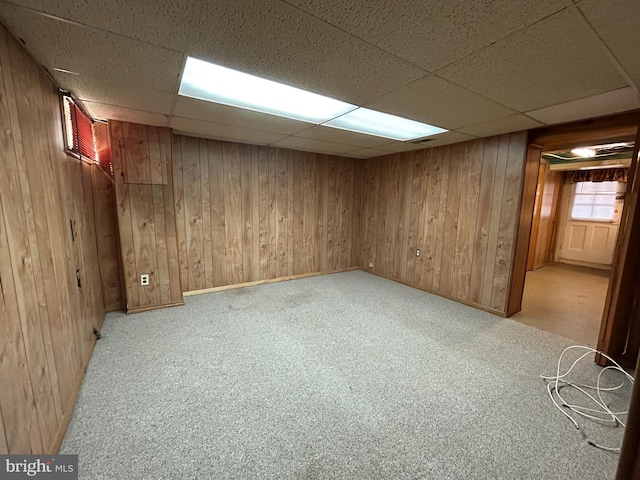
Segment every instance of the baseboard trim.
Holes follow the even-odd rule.
[[[79,371],[74,388],[65,408],[56,432],[49,448],[45,453],[48,455],[54,455],[58,453],[66,433],[70,421],[72,417],[78,395],[90,360],[97,340],[92,338],[90,346]]]
[[[380,277],[389,280],[432,294],[478,309],[505,318],[507,317],[506,312],[499,311],[485,306],[457,298],[456,297],[439,292],[408,282],[392,277],[381,274],[373,271],[362,269],[362,270]]]
[[[126,313],[129,314],[139,313],[153,310],[172,307],[184,305],[184,301],[178,301],[180,302],[175,302],[167,304],[147,306],[137,307],[128,309]]]
[[[611,271],[612,267],[611,265],[587,262],[576,260],[572,260],[560,258],[556,260],[555,259],[555,263],[572,265],[574,266],[578,266],[595,269],[606,271]]]
[[[184,297],[216,292],[234,289],[254,286],[266,284],[286,281],[323,275],[326,275],[350,271],[359,270],[359,267],[351,267],[333,271],[321,272],[316,272],[276,278],[243,283],[210,288],[185,292],[182,293]]]

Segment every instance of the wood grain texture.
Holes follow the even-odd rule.
[[[204,285],[205,278],[203,242],[203,223],[202,200],[201,169],[197,159],[200,152],[200,142],[194,138],[189,138],[185,143],[185,157],[187,161],[183,162],[183,185],[185,210],[186,214],[185,225],[188,225],[186,241],[187,249],[187,267],[190,283]]]
[[[124,182],[130,184],[167,185],[166,145],[159,141],[160,128],[125,122],[122,126],[124,135],[127,139],[127,148],[122,158],[122,167]]]
[[[185,292],[321,272],[336,271],[356,266],[361,245],[353,237],[360,234],[360,229],[353,226],[360,207],[360,188],[358,183],[362,178],[362,161],[334,156],[210,140],[195,139],[174,134],[174,159],[173,182],[181,187],[176,193],[176,218],[178,226],[178,254]],[[211,258],[213,275],[191,273],[199,258]],[[208,172],[208,196],[201,193],[202,177]],[[199,172],[199,185],[192,187],[192,171]],[[210,218],[202,227],[193,218]],[[190,146],[199,142],[201,146],[197,148]]]
[[[5,433],[4,422],[2,415],[2,411],[0,409],[0,455],[7,455],[9,451]]]
[[[544,187],[545,170],[548,170],[548,162],[541,157],[537,180],[535,195],[533,215],[528,253],[527,266],[527,271],[534,269],[536,243],[537,241],[541,218],[542,202]]]
[[[338,220],[337,211],[339,208],[339,180],[336,176],[337,168],[337,160],[335,156],[330,156],[327,170],[326,171],[326,215],[324,225],[324,231],[326,231],[326,247],[325,251],[326,267],[327,271],[333,271],[339,259],[338,244]]]
[[[542,127],[532,130],[530,142],[542,147],[544,151],[568,149],[619,142],[632,142],[636,139],[637,127],[640,122],[640,110],[578,121],[565,124]]]
[[[553,258],[553,249],[557,209],[564,179],[564,173],[550,170],[547,160],[541,159],[541,163],[535,199],[534,212],[527,265],[527,270],[534,270],[543,266]]]
[[[442,150],[427,150],[421,166],[415,173],[421,176],[420,205],[418,224],[418,232],[416,248],[421,245],[423,249],[419,268],[416,272],[414,283],[432,289],[435,276],[435,265],[439,263],[437,259],[437,238],[441,188],[441,183],[446,184],[446,176],[443,178]]]
[[[145,126],[110,120],[109,128],[115,184],[115,197],[119,239],[125,290],[127,311],[164,305],[172,305],[182,302],[181,276],[191,277],[193,282],[204,285],[205,265],[202,244],[202,172],[197,162],[179,163],[188,188],[176,185],[176,200],[174,204],[172,137],[169,129]],[[182,238],[189,259],[181,271],[179,262],[177,241],[180,228],[190,234]],[[199,145],[196,138],[183,147],[199,156]],[[149,286],[141,286],[139,279],[141,274],[149,274]],[[134,178],[140,183],[129,183],[125,181],[128,174],[130,179],[132,165],[135,169]],[[183,214],[183,222],[176,226],[176,213],[179,209]],[[162,173],[162,167],[168,171],[166,175]],[[153,164],[161,166],[153,169]]]
[[[635,381],[631,395],[626,425],[615,480],[634,480],[640,477],[640,384]],[[636,373],[640,368],[640,357],[635,366]]]
[[[406,268],[405,277],[415,283],[417,277],[421,277],[421,262],[422,256],[418,257],[417,255],[418,245],[423,245],[424,239],[419,239],[420,224],[420,220],[424,221],[424,216],[420,214],[426,203],[426,194],[423,198],[422,192],[423,180],[424,155],[427,151],[422,150],[417,152],[412,152],[409,159],[413,165],[411,169],[407,169],[409,173],[406,195],[406,200],[410,203],[405,209],[405,217],[404,221],[408,226],[405,245],[406,259]],[[420,251],[421,255],[424,253]]]
[[[361,198],[359,263],[362,269],[501,314],[506,311],[525,160],[526,133],[517,133],[414,152],[389,155],[363,161],[362,181],[363,189]],[[416,258],[416,248],[421,250],[421,256]]]
[[[637,347],[638,341],[628,341],[630,331],[638,329],[631,323],[640,319],[638,296],[640,289],[629,287],[640,284],[640,251],[637,247],[640,242],[640,170],[639,166],[640,150],[640,123],[637,128],[634,150],[632,156],[620,225],[612,264],[612,268],[598,341],[597,348],[631,369],[637,361],[639,354],[637,348],[629,349],[628,346]],[[597,356],[596,361],[603,366],[607,363],[605,357]]]
[[[449,181],[451,150],[450,146],[443,149],[438,149],[431,154],[436,159],[440,153],[441,170],[440,189],[439,194],[436,227],[436,243],[435,254],[433,262],[433,272],[432,289],[439,291],[441,269],[443,253],[445,249],[444,240],[445,225],[447,206],[447,198]],[[431,185],[437,188],[437,185],[433,184]]]
[[[484,154],[484,139],[465,142],[464,158],[462,163],[461,182],[464,189],[460,197],[460,205],[458,215],[458,226],[454,259],[453,291],[456,291],[458,296],[465,300],[469,300],[470,285],[475,241],[477,234],[477,227],[479,214],[478,207],[478,202]],[[481,263],[483,258],[477,257],[477,263]]]
[[[544,221],[543,225],[540,229],[541,234],[540,241],[544,241],[543,245],[537,245],[537,251],[541,252],[536,260],[539,263],[553,261],[557,237],[558,208],[561,201],[562,189],[565,179],[565,174],[562,172],[553,172],[549,171],[545,178],[546,187],[543,197],[543,205],[542,210],[543,218],[548,214]]]
[[[470,281],[469,300],[474,303],[482,304],[482,289],[486,267],[491,223],[491,213],[493,206],[493,196],[499,141],[498,136],[483,140],[483,158],[481,162],[482,169],[480,175],[475,232],[472,257],[474,261],[472,265]]]
[[[33,454],[51,453],[57,448],[56,440],[66,427],[64,419],[71,414],[72,402],[83,374],[82,367],[91,351],[93,328],[101,328],[104,310],[95,227],[95,201],[91,178],[97,166],[81,162],[64,153],[59,96],[57,89],[16,41],[0,25],[0,203],[0,357],[0,453]],[[82,280],[78,285],[76,271]]]
[[[240,283],[244,282],[243,267],[243,239],[241,200],[241,177],[240,146],[236,144],[224,144],[223,149],[223,172],[225,196],[224,198],[225,214],[226,263],[232,268],[228,268],[228,279],[233,283]],[[207,288],[199,282],[195,282],[189,277],[188,286],[194,285],[194,289]],[[183,160],[189,159],[189,151],[184,151]],[[194,162],[200,162],[197,157],[190,160]]]
[[[454,279],[456,264],[456,240],[458,236],[460,206],[460,202],[464,186],[462,184],[463,179],[464,159],[464,144],[456,144],[451,146],[450,150],[449,177],[446,204],[444,227],[442,256],[440,264],[440,278],[439,289],[444,293],[448,295],[454,295]]]
[[[6,228],[4,220],[5,216],[3,205],[0,205],[3,220],[0,233],[0,278],[2,278],[3,294],[0,299],[0,349],[3,367],[0,371],[0,407],[3,413],[3,421],[9,453],[24,453],[33,451],[30,443],[31,429],[39,429],[37,425],[32,425],[32,413],[34,409],[33,392],[29,377],[26,354],[24,346],[19,316],[17,293],[14,285],[12,267]]]
[[[186,292],[183,294],[185,297],[230,290],[272,283],[287,281],[329,274],[346,272],[350,271],[359,270],[359,267],[351,267],[332,272],[315,272],[278,278],[259,280],[256,281],[210,288]]]
[[[12,81],[9,88],[15,89],[15,97],[8,99],[8,115],[9,127],[14,133],[14,155],[5,160],[4,171],[0,183],[0,191],[2,191],[9,250],[12,252],[12,268],[20,321],[30,374],[34,376],[31,381],[36,410],[31,412],[32,427],[30,441],[32,450],[43,449],[43,438],[51,434],[51,425],[45,424],[44,415],[51,417],[51,411],[37,411],[43,408],[51,409],[53,402],[43,401],[48,397],[53,398],[49,375],[50,365],[46,362],[42,334],[43,325],[48,322],[45,311],[38,307],[42,301],[38,285],[41,280],[42,274],[39,262],[39,252],[36,246],[37,238],[35,230],[30,189],[35,187],[28,182],[26,159],[36,155],[33,143],[36,139],[36,131],[32,128],[22,129],[23,125],[35,125],[30,111],[26,70],[28,66],[26,54],[22,49],[10,49],[9,54],[9,61],[11,65]],[[5,75],[5,85],[11,81]]]
[[[352,201],[353,209],[351,217],[351,263],[359,264],[358,260],[360,257],[362,242],[361,232],[362,220],[361,216],[362,212],[363,182],[363,161],[352,160],[353,164],[352,174],[353,176],[353,196]]]
[[[122,279],[120,252],[118,238],[115,205],[115,189],[113,179],[100,169],[92,169],[92,186],[94,194],[94,210],[97,246],[100,265],[101,282],[105,308],[106,312],[125,309],[125,297]]]
[[[515,151],[521,151],[521,142],[519,138],[517,141],[510,145],[510,153],[507,166],[508,178],[511,182],[516,178],[523,183],[520,191],[516,192],[510,183],[509,197],[505,189],[505,201],[510,201],[510,196],[518,206],[519,212],[514,220],[515,226],[515,235],[510,239],[513,259],[511,262],[509,279],[505,289],[506,303],[506,315],[510,316],[520,311],[525,280],[528,251],[533,217],[535,194],[542,151],[540,147],[528,144],[525,165],[515,165],[521,161],[516,158]]]

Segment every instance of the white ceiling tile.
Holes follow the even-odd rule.
[[[437,74],[451,81],[520,111],[526,111],[601,93],[625,86],[625,82],[615,70],[584,24],[571,11],[565,10],[491,45],[476,53],[442,69]]]
[[[636,92],[630,87],[620,89],[581,99],[528,112],[527,115],[547,124],[556,124],[622,112],[640,108],[640,100]]]
[[[362,158],[369,158],[387,155],[391,152],[388,151],[370,148],[365,148],[367,149],[363,149],[349,152],[349,156],[353,157]]]
[[[90,102],[81,102],[85,107],[92,118],[103,120],[118,120],[128,122],[137,123],[155,126],[168,126],[168,117],[161,114],[128,108],[105,104]]]
[[[523,1],[503,0],[486,1],[476,0],[427,0],[411,2],[404,0],[283,0],[335,26],[429,71],[434,71],[528,25],[532,24],[566,7],[564,0],[527,0]]]
[[[178,95],[174,111],[174,115],[187,118],[230,125],[237,126],[289,135],[307,129],[311,124],[282,117],[229,106],[185,97]]]
[[[284,135],[272,132],[264,131],[197,120],[174,116],[171,118],[170,125],[176,132],[189,135],[196,135],[208,138],[234,141],[259,145],[264,145],[273,143],[286,137]]]
[[[430,141],[421,143],[405,142],[394,142],[379,146],[378,149],[393,152],[402,152],[422,149],[461,142],[476,138],[476,137],[462,133],[450,131],[433,136]]]
[[[396,141],[398,142],[393,142],[379,146],[377,149],[386,151],[388,153],[392,152],[394,153],[411,151],[415,150],[419,150],[427,148],[431,142],[418,143],[406,142]]]
[[[265,145],[295,135],[286,141],[305,150],[361,156],[378,151],[406,151],[460,141],[513,129],[525,129],[537,125],[530,117],[544,123],[559,123],[640,108],[638,97],[611,64],[600,43],[567,0],[463,0],[410,2],[405,0],[242,0],[238,2],[215,2],[203,0],[0,0],[0,20],[25,41],[29,53],[51,72],[60,85],[76,94],[94,116],[166,126],[166,114],[175,114],[174,122],[185,133]],[[183,59],[183,45],[191,54],[228,66],[379,110],[452,129],[427,143],[398,142],[199,101],[179,98],[174,105]],[[636,26],[640,8],[638,0],[581,0],[578,7],[632,78],[640,83],[640,57],[636,52],[640,34]],[[55,72],[54,67],[71,70],[80,76]],[[425,71],[439,69],[435,76]]]
[[[196,11],[196,23],[191,44],[186,50],[190,55],[235,69],[359,105],[424,75],[424,71],[285,3],[259,0],[248,0],[236,2],[201,2],[202,9]]]
[[[296,136],[300,137],[350,145],[354,145],[358,147],[373,147],[384,144],[389,142],[389,139],[357,133],[335,128],[323,126],[312,126],[296,134]]]
[[[103,79],[52,71],[52,75],[61,88],[72,93],[74,97],[80,100],[113,105],[169,115],[174,97],[171,93],[148,89],[139,84],[115,84]]]
[[[183,51],[195,0],[158,0],[136,1],[120,0],[98,1],[76,0],[12,0],[12,3],[23,6],[61,18],[140,40],[179,51]]]
[[[513,109],[499,104],[459,86],[430,74],[391,93],[374,100],[366,105],[369,108],[413,119],[451,130],[461,127],[491,120],[516,113]]]
[[[358,150],[358,146],[340,144],[319,140],[303,138],[294,136],[291,136],[274,143],[273,145],[275,146],[313,152],[332,154],[344,154],[351,151]]]
[[[0,3],[0,15],[12,31],[25,42],[25,46],[38,62],[50,69],[59,68],[96,78],[105,78],[114,83],[126,83],[143,85],[144,87],[163,91],[176,92],[182,60],[182,54],[143,42],[93,28],[60,20],[6,3]]]
[[[640,86],[640,55],[638,51],[638,45],[640,45],[640,2],[636,0],[584,0],[579,4],[579,8],[604,42],[622,65],[625,70],[631,77],[637,86]]]
[[[446,132],[433,137],[434,139],[424,144],[424,147],[427,148],[440,146],[452,144],[467,141],[476,138],[475,136],[452,131],[450,132]]]
[[[456,131],[463,133],[473,135],[477,137],[484,137],[519,131],[527,130],[543,126],[543,123],[539,122],[521,114],[518,114],[490,121],[459,129]]]

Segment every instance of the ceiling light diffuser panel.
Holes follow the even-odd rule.
[[[426,137],[448,131],[441,128],[396,116],[364,108],[300,89],[193,58],[188,56],[178,94],[184,96],[246,109],[340,129],[402,141]]]
[[[327,126],[356,132],[371,135],[402,141],[412,140],[446,132],[447,130],[438,127],[393,115],[361,107],[329,121],[323,124]]]
[[[247,109],[311,123],[318,124],[357,108],[357,106],[303,90],[196,59],[188,57],[179,91],[180,95],[203,100]]]
[[[571,154],[572,153],[581,157],[591,158],[596,156],[596,151],[594,148],[586,147],[582,147],[580,148],[575,148],[571,150]]]

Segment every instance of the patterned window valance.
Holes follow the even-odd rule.
[[[610,181],[627,182],[628,172],[628,168],[609,168],[605,169],[582,170],[569,172],[568,173],[570,183],[585,182],[599,182]]]

